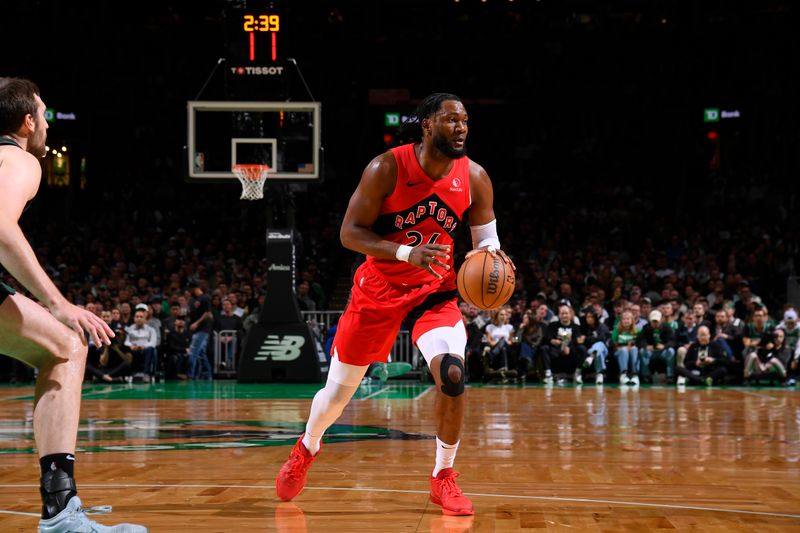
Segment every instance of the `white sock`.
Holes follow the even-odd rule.
[[[432,474],[432,477],[436,477],[441,470],[448,468],[452,468],[460,441],[459,441],[454,444],[447,444],[440,440],[437,435],[436,440],[436,460],[435,467]]]
[[[320,448],[320,442],[324,433],[338,418],[354,393],[358,389],[358,385],[350,387],[338,384],[329,379],[325,387],[319,390],[313,399],[311,410],[302,442],[312,456],[317,454]]]
[[[302,440],[303,444],[312,456],[316,455],[320,448],[320,442],[323,435],[315,436],[311,435],[307,424],[306,428],[306,432]]]

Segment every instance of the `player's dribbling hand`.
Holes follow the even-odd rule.
[[[503,261],[510,265],[514,271],[516,270],[516,266],[503,250],[498,249],[491,245],[486,246],[472,250],[466,254],[465,259],[470,257],[481,251],[487,251],[494,256],[499,255]]]
[[[88,332],[97,347],[111,344],[110,338],[115,336],[113,330],[99,317],[93,313],[84,309],[78,307],[68,302],[65,302],[54,306],[50,310],[51,314],[58,320],[83,337],[84,331]]]
[[[440,279],[444,277],[431,267],[437,266],[450,271],[450,266],[442,262],[440,258],[446,261],[450,259],[450,246],[446,245],[428,244],[424,244],[415,247],[412,249],[408,258],[408,262],[413,265],[422,268]]]

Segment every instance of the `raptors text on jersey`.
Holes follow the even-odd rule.
[[[450,259],[446,262],[452,268],[448,271],[437,270],[444,278],[443,283],[452,284],[455,278],[453,248],[455,232],[459,229],[465,214],[471,203],[469,174],[469,160],[466,156],[455,160],[451,169],[442,179],[434,180],[425,174],[417,159],[413,143],[391,149],[397,162],[398,172],[395,189],[392,194],[383,201],[378,217],[371,229],[384,239],[403,245],[438,244],[451,246]],[[396,284],[415,286],[437,281],[436,277],[423,269],[398,260],[386,260],[368,256],[367,260],[389,281]]]

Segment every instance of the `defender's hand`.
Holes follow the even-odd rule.
[[[89,333],[97,347],[111,344],[110,338],[116,336],[109,326],[99,317],[93,313],[65,301],[63,303],[53,306],[50,310],[51,314],[58,320],[76,332],[83,338],[85,330]]]
[[[480,248],[472,250],[466,254],[465,259],[467,259],[473,255],[477,254],[480,251],[487,251],[493,256],[499,255],[504,262],[511,265],[512,269],[516,271],[516,267],[513,262],[506,254],[503,250],[497,249],[491,245],[487,245],[487,246]]]
[[[428,244],[422,244],[412,249],[408,258],[408,263],[418,267],[422,268],[440,279],[444,278],[431,267],[435,265],[450,271],[450,266],[442,262],[440,258],[446,261],[450,259],[450,246],[446,245]]]

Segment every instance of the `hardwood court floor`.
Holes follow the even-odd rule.
[[[113,514],[97,518],[102,524],[130,521],[147,525],[154,532],[217,532],[256,531],[302,532],[619,531],[800,531],[800,393],[793,390],[767,389],[641,388],[637,390],[617,388],[469,387],[465,430],[456,464],[462,489],[472,497],[477,511],[473,519],[442,517],[440,509],[428,502],[428,476],[433,464],[433,390],[426,385],[391,382],[388,387],[363,387],[332,431],[310,473],[306,490],[292,503],[280,504],[274,494],[274,477],[301,430],[316,386],[243,385],[223,382],[143,385],[86,386],[76,470],[79,489],[85,505],[114,505]],[[0,387],[0,532],[35,530],[38,514],[38,467],[31,434],[31,387]]]

